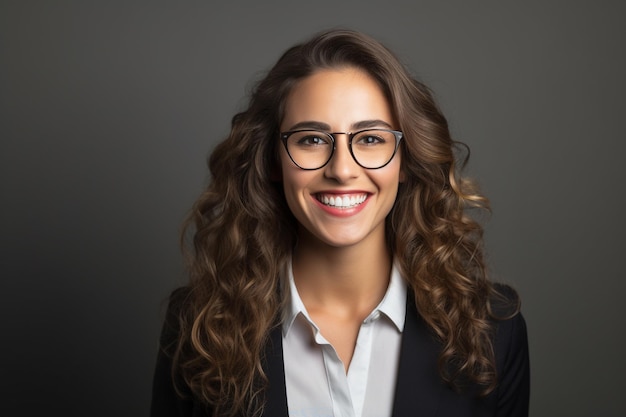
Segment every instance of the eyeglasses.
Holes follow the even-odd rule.
[[[290,158],[296,166],[304,170],[314,170],[322,168],[332,159],[336,146],[336,135],[344,134],[348,136],[348,145],[350,153],[357,164],[366,169],[378,169],[384,167],[393,159],[403,135],[400,131],[384,129],[367,129],[354,132],[338,132],[332,133],[314,130],[298,130],[283,132],[279,135]]]

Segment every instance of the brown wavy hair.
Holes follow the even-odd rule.
[[[467,381],[480,385],[485,395],[494,389],[497,381],[492,343],[495,313],[491,301],[499,294],[487,278],[482,246],[482,227],[467,212],[469,208],[488,209],[488,201],[458,172],[467,160],[459,144],[451,139],[447,123],[428,88],[414,78],[387,48],[364,34],[346,30],[332,30],[317,35],[307,42],[290,48],[252,91],[248,108],[233,117],[230,135],[218,145],[209,158],[211,179],[185,222],[183,236],[189,262],[190,288],[179,314],[179,337],[173,352],[175,371],[193,396],[211,408],[216,415],[257,415],[263,410],[263,390],[267,382],[262,366],[264,349],[271,327],[278,325],[282,300],[279,290],[279,281],[289,260],[296,237],[296,221],[287,206],[277,174],[278,166],[279,127],[283,116],[285,99],[297,82],[321,69],[355,67],[368,73],[381,87],[404,134],[402,145],[402,168],[406,178],[400,185],[396,202],[386,221],[387,241],[415,298],[419,313],[443,345],[439,360],[441,378],[457,387]],[[509,315],[518,311],[514,304]]]

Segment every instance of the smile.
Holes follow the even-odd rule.
[[[332,207],[343,209],[352,208],[358,206],[364,202],[367,198],[367,194],[345,195],[342,196],[340,195],[316,194],[316,199],[323,204]]]

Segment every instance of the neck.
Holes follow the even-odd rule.
[[[329,246],[315,238],[308,236],[301,236],[293,255],[293,269],[294,277],[298,291],[306,307],[332,308],[346,311],[346,313],[361,311],[371,311],[382,299],[388,286],[392,262],[392,256],[386,245],[384,234],[378,239],[370,239],[352,246],[338,248]]]

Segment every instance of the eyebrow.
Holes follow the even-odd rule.
[[[387,128],[392,130],[392,126],[388,123],[382,120],[376,119],[371,120],[365,120],[353,123],[349,128],[354,131],[364,129],[379,127]],[[306,129],[326,131],[330,131],[330,125],[322,122],[316,121],[303,121],[297,123],[289,128],[288,131],[298,130],[302,129]]]

